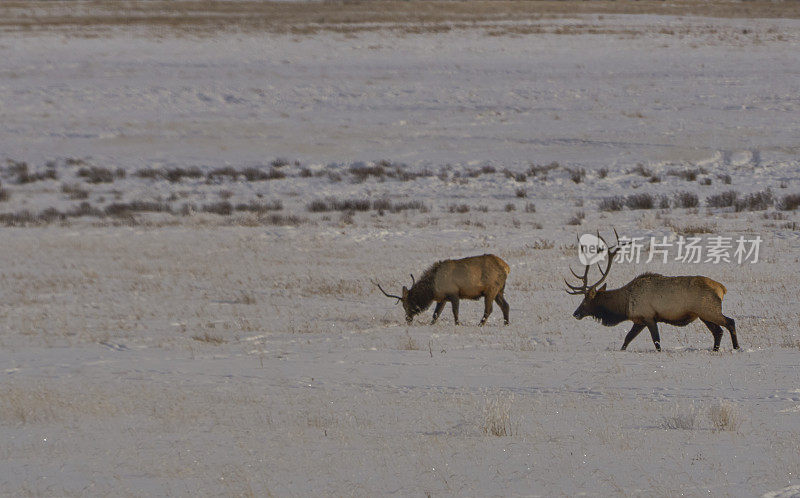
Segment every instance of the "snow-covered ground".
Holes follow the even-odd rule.
[[[212,37],[147,37],[131,29],[97,37],[7,32],[0,35],[0,155],[10,160],[1,169],[0,222],[0,300],[0,494],[15,495],[559,495],[796,495],[800,490],[800,352],[798,211],[780,209],[800,188],[800,21],[589,15],[559,23],[600,25],[600,34],[509,29],[493,37],[480,28],[433,33],[220,34]],[[624,236],[762,237],[758,263],[619,263],[608,281],[616,288],[643,271],[707,275],[728,287],[723,310],[737,321],[741,351],[733,352],[727,334],[717,354],[705,326],[661,327],[663,352],[656,354],[646,333],[618,352],[627,328],[571,318],[579,299],[564,294],[563,278],[578,266],[575,235],[614,228]],[[461,302],[462,326],[454,327],[449,305],[436,326],[428,325],[431,309],[406,327],[401,308],[378,292],[371,279],[396,292],[437,259],[495,252],[512,266],[506,293],[512,324],[503,327],[499,310],[479,329],[483,303]],[[605,198],[651,194],[655,209],[598,210]],[[741,208],[707,206],[710,196],[737,191]],[[372,202],[366,211],[328,210],[348,200]],[[106,167],[111,176],[93,184],[80,171]],[[197,167],[197,173],[172,182],[159,175]],[[680,194],[696,195],[699,205],[683,207]],[[244,174],[235,177],[214,171],[225,166]],[[245,167],[270,177],[245,179]],[[224,202],[234,213],[214,214]],[[744,196],[761,192],[761,204]]]
[[[607,166],[653,160],[704,160],[718,150],[759,149],[765,157],[777,154],[797,155],[800,50],[796,20],[690,20],[666,17],[636,16],[562,22],[566,25],[586,23],[637,35],[577,36],[550,34],[522,36],[488,36],[481,29],[402,37],[384,33],[363,33],[354,38],[334,34],[311,37],[236,35],[194,39],[142,39],[129,32],[114,38],[65,38],[60,35],[5,35],[2,41],[3,66],[0,99],[4,104],[0,146],[7,157],[40,161],[51,157],[93,157],[102,162],[129,167],[157,162],[200,165],[266,161],[280,155],[315,162],[378,160],[445,163],[492,160],[508,164],[554,161]]]

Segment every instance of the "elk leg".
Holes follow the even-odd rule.
[[[635,323],[625,338],[621,350],[624,351],[632,340],[646,327],[642,324],[637,324]]]
[[[502,311],[505,325],[509,325],[509,310],[510,308],[507,302],[501,293],[495,297],[495,301],[500,307]]]
[[[739,347],[736,332],[735,324],[735,320],[723,315],[723,318],[727,321],[724,325],[728,330],[730,334],[732,342],[733,349],[739,349]]]
[[[479,324],[479,326],[483,326],[487,320],[491,313],[493,309],[493,299],[488,296],[484,296],[485,302],[485,311],[482,319]]]
[[[437,302],[437,303],[435,307],[432,320],[431,325],[435,324],[438,319],[443,308],[445,304],[445,301]]]
[[[736,335],[735,320],[726,316],[721,313],[721,311],[717,311],[707,320],[710,322],[720,327],[720,326],[724,327],[730,332],[733,349],[739,349],[738,341]]]
[[[650,321],[645,323],[649,330],[654,344],[657,351],[661,351],[659,331],[658,330],[657,322],[653,321]]]
[[[700,319],[709,329],[712,333],[714,340],[713,351],[718,351],[723,333],[722,328],[718,324],[708,321]]]
[[[454,320],[456,325],[459,325],[458,313],[459,311],[459,298],[456,296],[451,296],[449,299],[451,303]]]

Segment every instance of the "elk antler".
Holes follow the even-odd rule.
[[[601,278],[594,284],[589,288],[597,288],[600,284],[604,282],[608,275],[611,267],[614,261],[615,257],[621,248],[620,247],[619,238],[615,227],[613,230],[615,235],[616,243],[613,247],[608,245],[608,244],[598,233],[598,237],[605,244],[608,249],[608,260],[606,270],[604,271],[598,266],[601,274]]]
[[[588,285],[588,274],[590,269],[590,265],[586,265],[585,271],[583,276],[577,275],[570,266],[570,271],[574,276],[582,281],[582,285],[578,286],[574,286],[565,281],[570,290],[565,291],[569,294],[575,295],[588,293],[592,289],[594,289],[604,282],[610,272],[610,269],[620,248],[619,238],[616,229],[613,230],[616,238],[616,244],[611,246],[598,234],[598,239],[604,243],[608,249],[607,255],[608,260],[605,272],[598,263],[598,268],[601,274],[601,278],[592,285]]]
[[[588,278],[589,266],[587,265],[583,276],[580,276],[575,273],[570,266],[570,271],[574,276],[582,281],[582,286],[574,286],[568,283],[565,278],[565,283],[571,290],[566,291],[570,294],[583,294],[588,288],[588,284],[587,282]]]
[[[380,285],[377,281],[371,279],[371,283],[375,284],[385,296],[392,298],[394,298],[401,302],[402,298],[402,297],[394,295],[388,294]]]
[[[578,289],[576,290],[566,290],[564,291],[571,295],[580,295],[585,294],[585,291],[583,290]],[[565,281],[566,285],[567,285],[571,287],[569,283],[566,282],[566,279]]]
[[[410,273],[410,274],[412,281],[412,288],[415,284],[415,280],[413,274]]]

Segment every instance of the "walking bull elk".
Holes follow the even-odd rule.
[[[446,302],[451,303],[455,323],[459,325],[459,299],[477,299],[485,297],[485,310],[480,325],[484,325],[493,308],[492,302],[496,302],[501,308],[505,324],[509,323],[509,305],[503,296],[506,279],[511,268],[500,258],[491,254],[482,255],[455,260],[445,260],[435,263],[424,272],[419,281],[415,281],[413,275],[411,288],[403,287],[401,296],[388,294],[378,283],[373,281],[384,295],[402,302],[406,315],[407,324],[412,322],[414,316],[426,310],[432,302],[436,302],[431,325],[436,322]]]
[[[711,330],[714,341],[713,350],[718,351],[723,334],[722,326],[729,331],[733,348],[739,349],[734,320],[722,314],[722,300],[727,290],[722,284],[703,276],[684,276],[670,277],[652,273],[641,274],[620,289],[608,290],[604,284],[619,248],[619,238],[617,244],[608,250],[608,262],[604,272],[600,266],[601,279],[588,286],[588,276],[590,265],[586,266],[583,276],[579,276],[570,268],[573,275],[582,281],[582,285],[574,286],[565,281],[569,289],[567,293],[574,295],[583,295],[584,299],[572,315],[579,320],[587,316],[593,317],[606,326],[613,326],[627,320],[633,321],[633,326],[625,338],[621,349],[625,350],[629,344],[644,328],[648,328],[657,351],[661,350],[658,322],[684,327],[698,318]]]

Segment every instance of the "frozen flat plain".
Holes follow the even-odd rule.
[[[800,193],[800,20],[589,14],[576,17],[420,32],[390,29],[301,33],[248,32],[179,37],[126,28],[81,37],[79,32],[7,30],[0,35],[0,155],[13,161],[3,165],[0,244],[0,495],[474,495],[793,496],[800,492],[800,355],[797,210],[785,209],[787,195]],[[733,353],[727,334],[718,353],[711,352],[712,337],[702,324],[661,328],[663,352],[656,353],[646,332],[620,353],[627,325],[609,328],[570,316],[579,300],[564,293],[563,279],[577,266],[575,235],[614,227],[627,236],[762,236],[759,263],[620,263],[608,283],[616,288],[643,271],[707,275],[728,287],[724,311],[737,320],[741,350]],[[502,256],[511,266],[506,296],[511,305],[511,325],[503,326],[499,310],[479,329],[482,303],[461,302],[462,326],[454,326],[448,305],[437,325],[429,327],[430,309],[407,327],[400,307],[377,292],[370,278],[394,292],[437,259],[489,252]],[[653,209],[598,210],[603,199],[649,193],[658,203]],[[389,208],[311,212],[314,200],[329,208],[333,200],[384,200]],[[741,208],[708,206],[708,198],[734,189]],[[262,170],[272,179],[212,174],[221,167]],[[108,168],[114,176],[94,184],[80,169]],[[170,181],[160,174],[194,167],[201,173]],[[19,162],[45,178],[21,181]],[[679,193],[698,196],[699,206],[683,208]],[[84,216],[67,215],[85,201]],[[251,202],[262,210],[235,209]]]

